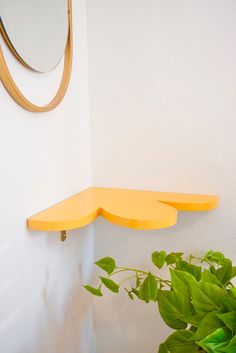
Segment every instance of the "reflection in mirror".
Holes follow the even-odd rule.
[[[46,72],[50,71],[58,65],[64,54],[65,49],[68,36],[68,0],[0,0],[0,11],[1,29],[6,40],[11,49],[21,62],[28,67],[39,72]]]

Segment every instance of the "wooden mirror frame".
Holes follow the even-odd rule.
[[[3,51],[0,44],[0,78],[3,84],[13,99],[20,105],[25,109],[32,112],[47,112],[52,110],[56,108],[61,102],[64,97],[68,87],[71,74],[72,65],[73,47],[72,22],[72,0],[68,0],[68,23],[69,21],[68,38],[64,55],[64,66],[63,73],[59,88],[55,96],[49,103],[44,106],[39,106],[31,102],[23,95],[21,91],[16,84],[8,68],[6,61],[4,57]],[[6,36],[2,35],[5,39],[6,41]]]

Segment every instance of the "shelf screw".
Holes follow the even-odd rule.
[[[61,241],[64,242],[66,240],[67,236],[66,232],[67,231],[63,230],[61,232]]]

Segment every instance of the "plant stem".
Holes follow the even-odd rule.
[[[196,256],[190,255],[190,259],[189,261],[191,264],[192,259],[198,260],[202,263],[205,262],[209,264],[210,266],[214,264],[212,263],[206,259],[204,258],[194,257]]]
[[[121,272],[125,271],[129,271],[139,273],[146,275],[148,275],[149,272],[148,272],[134,268],[122,267],[117,267],[117,269]],[[152,274],[155,279],[160,282],[164,283],[170,287],[171,281],[167,280],[163,280],[163,279],[153,274]],[[117,270],[116,274],[118,272]]]
[[[125,282],[131,279],[136,278],[136,275],[131,275],[133,276],[128,277],[123,280],[118,284],[119,286]]]
[[[129,272],[127,271],[134,272],[135,272],[135,275],[133,275],[121,281],[119,285],[120,285],[129,279],[134,278],[138,275],[136,274],[147,275],[148,275],[149,272],[148,272],[134,268],[122,267],[116,267],[116,271],[115,271],[106,277],[108,279],[117,274],[124,272]],[[166,285],[170,288],[171,288],[171,281],[167,280],[165,280],[157,276],[152,274],[153,276],[157,281],[158,282],[163,283]],[[101,283],[98,288],[100,290],[103,284],[103,283]]]

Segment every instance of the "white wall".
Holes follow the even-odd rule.
[[[201,253],[211,248],[219,249],[236,260],[234,213],[235,205],[235,113],[236,5],[234,1],[212,0],[119,0],[88,0],[88,14],[86,20],[86,0],[76,0],[74,4],[74,40],[75,48],[72,79],[65,99],[55,111],[44,114],[27,113],[14,102],[0,85],[1,164],[0,169],[1,220],[0,281],[0,352],[7,353],[111,353],[155,352],[157,344],[165,337],[168,331],[162,323],[154,306],[130,302],[123,296],[113,296],[108,293],[91,306],[91,298],[81,288],[81,282],[89,281],[93,256],[93,227],[71,232],[66,243],[60,243],[59,235],[27,231],[25,221],[28,216],[90,185],[110,186],[186,192],[219,193],[222,206],[216,211],[202,214],[181,213],[176,228],[160,231],[140,232],[114,226],[101,219],[95,223],[95,257],[114,256],[120,263],[148,268],[148,257],[153,250],[162,249]],[[33,75],[16,62],[4,47],[13,74],[23,91],[36,102],[45,103],[57,88],[62,67],[47,75]],[[88,18],[88,28],[90,93],[88,96],[88,79],[86,22]],[[89,117],[91,111],[92,170],[90,162],[90,140]],[[93,338],[93,317],[95,313],[96,349]]]
[[[157,190],[220,194],[221,201],[219,209],[213,212],[180,214],[178,225],[173,229],[148,232],[140,232],[117,227],[102,220],[96,222],[95,255],[97,259],[106,255],[114,256],[122,264],[148,267],[150,253],[155,249],[178,250],[200,254],[212,248],[221,250],[236,261],[235,220],[236,179],[235,128],[236,98],[235,93],[236,71],[236,2],[219,0],[88,0],[88,30],[92,159],[93,185],[123,187]],[[155,307],[146,304],[130,303],[128,299],[108,294],[95,302],[97,347],[97,353],[113,353],[154,352],[158,343],[166,336],[167,330],[160,320]]]
[[[88,281],[93,253],[92,229],[88,228],[69,233],[68,240],[64,243],[59,242],[59,233],[45,234],[38,232],[29,232],[26,228],[26,219],[33,214],[69,196],[90,185],[91,179],[89,135],[89,121],[87,65],[86,7],[86,0],[74,1],[74,36],[75,50],[72,76],[68,92],[62,104],[53,112],[41,114],[30,113],[24,110],[13,101],[0,84],[0,127],[1,131],[0,148],[0,193],[1,197],[0,268],[1,283],[0,288],[0,353],[86,353],[92,351],[92,313],[90,300],[81,288],[81,281]],[[62,66],[50,74],[33,74],[19,64],[3,46],[13,75],[26,94],[36,102],[48,102],[48,95],[53,95],[58,85]]]

